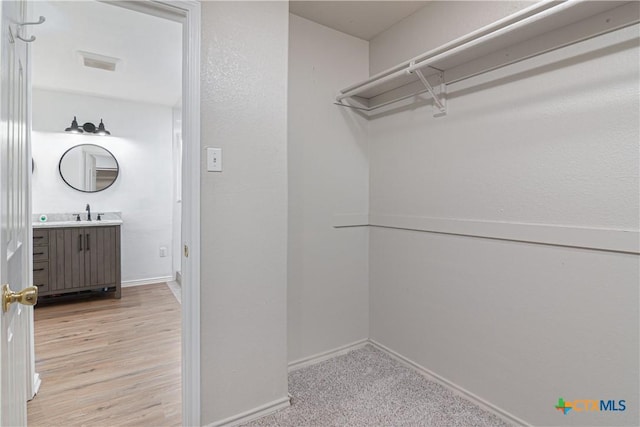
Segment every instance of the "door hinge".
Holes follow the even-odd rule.
[[[189,257],[189,247],[186,245],[184,245],[184,255],[185,257]]]

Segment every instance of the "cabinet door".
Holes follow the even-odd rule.
[[[50,263],[49,267],[50,291],[61,290],[66,290],[85,286],[85,269],[84,265],[85,255],[85,246],[83,229],[79,228],[61,228],[57,229],[50,229],[49,242],[49,253]]]
[[[85,256],[84,265],[86,286],[105,286],[109,285],[113,286],[117,282],[116,273],[116,254],[117,242],[116,237],[117,227],[89,227],[82,230],[85,234]]]

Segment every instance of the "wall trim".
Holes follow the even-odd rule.
[[[257,407],[248,411],[239,414],[213,423],[207,425],[206,427],[232,427],[244,424],[263,417],[282,409],[286,408],[290,406],[290,396],[285,397]]]
[[[550,224],[520,223],[515,222],[454,219],[404,215],[374,214],[335,214],[332,220],[334,228],[360,227],[365,226],[445,234],[556,246],[571,247],[603,251],[636,254],[640,254],[640,231],[636,230],[614,229],[587,227],[578,227]]]
[[[121,281],[121,287],[125,288],[145,285],[162,283],[172,281],[174,280],[172,276],[162,276],[160,277],[151,278],[145,279],[140,279],[125,281]]]
[[[362,348],[368,344],[369,340],[367,339],[363,339],[340,347],[313,355],[296,360],[288,363],[288,371],[290,372],[298,370],[321,362],[335,357],[340,356],[357,349]]]
[[[337,228],[350,227],[354,227],[369,226],[369,214],[337,214],[333,216],[333,227]]]
[[[636,230],[593,228],[545,224],[530,224],[524,223],[436,218],[416,216],[371,214],[369,226],[475,237],[540,244],[636,254],[640,254],[640,232]]]
[[[381,344],[374,340],[370,339],[367,341],[375,348],[387,354],[391,357],[405,365],[417,371],[429,379],[449,389],[455,393],[474,403],[483,409],[488,411],[510,423],[514,423],[520,426],[532,426],[530,424],[512,414],[485,400],[453,382],[445,378],[422,366],[408,358]]]
[[[182,132],[183,142],[182,212],[181,243],[189,247],[188,257],[181,253],[182,311],[182,426],[201,426],[201,302],[200,298],[201,278],[200,252],[201,220],[200,216],[201,168],[200,112],[201,98],[200,84],[201,42],[201,2],[197,0],[186,0],[176,1],[162,0],[162,5],[166,8],[170,8],[177,14],[182,15],[183,29],[183,128]]]

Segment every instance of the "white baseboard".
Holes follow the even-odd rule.
[[[125,288],[128,287],[140,286],[144,285],[160,283],[172,281],[175,279],[171,276],[164,276],[162,277],[150,278],[146,279],[142,279],[126,281],[121,282],[121,287]]]
[[[33,394],[29,400],[28,398],[29,401],[35,397],[38,392],[40,387],[42,383],[42,380],[39,373],[35,373],[33,377],[32,387],[31,389]]]
[[[327,351],[310,356],[290,362],[289,361],[288,368],[289,372],[297,370],[332,358],[338,356],[345,354],[353,350],[361,348],[368,344],[369,340],[363,339],[358,341]]]
[[[272,413],[290,406],[290,398],[288,396],[258,407],[242,413],[207,425],[206,427],[232,427],[247,423],[257,419],[268,415]]]
[[[381,344],[369,338],[368,343],[392,357],[407,366],[417,371],[431,380],[449,389],[455,393],[473,402],[473,403],[510,423],[514,423],[521,426],[530,426],[532,425],[489,402],[483,399],[471,392],[424,367]]]

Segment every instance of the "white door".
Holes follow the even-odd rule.
[[[28,122],[27,117],[28,71],[27,57],[28,43],[18,37],[24,37],[23,28],[17,25],[26,21],[26,1],[0,1],[1,26],[0,59],[0,248],[0,285],[8,284],[13,291],[20,291],[28,287],[29,273],[29,256],[32,246],[29,240],[30,215],[29,208],[29,175],[30,171]],[[27,396],[27,376],[33,317],[31,308],[14,302],[5,313],[4,306],[0,308],[0,426],[26,425],[26,400],[32,396]]]
[[[84,181],[85,179],[84,188],[85,191],[96,191],[96,180],[97,176],[96,171],[96,159],[92,153],[87,152],[83,152],[84,168]]]

